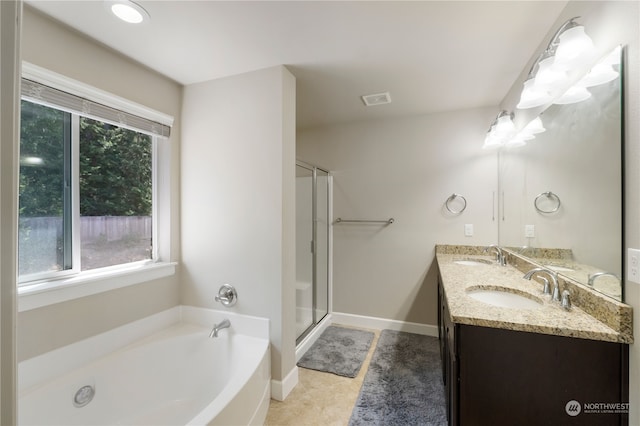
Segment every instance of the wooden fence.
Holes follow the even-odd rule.
[[[82,241],[87,243],[99,240],[106,241],[117,241],[133,237],[140,238],[151,238],[152,232],[152,218],[149,216],[84,216],[80,218],[80,229]],[[21,235],[28,233],[29,239],[36,241],[55,241],[57,236],[62,236],[62,219],[59,217],[37,217],[33,218],[20,218],[20,225]]]

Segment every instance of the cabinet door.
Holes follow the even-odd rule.
[[[459,325],[457,348],[459,368],[459,425],[605,425],[609,426],[624,424],[625,414],[597,414],[584,412],[576,416],[570,416],[565,409],[569,401],[577,401],[581,404],[594,403],[625,403],[622,361],[626,346],[622,344],[474,326]]]

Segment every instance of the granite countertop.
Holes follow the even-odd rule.
[[[521,271],[510,265],[504,267],[496,264],[493,256],[486,256],[471,254],[445,254],[437,252],[436,257],[451,318],[455,323],[571,337],[614,342],[633,343],[632,333],[615,329],[586,312],[574,303],[570,310],[563,309],[558,302],[551,301],[549,297],[542,293],[542,285],[537,281],[524,279]],[[498,307],[487,304],[470,297],[467,291],[480,287],[488,289],[497,289],[522,295],[541,302],[540,308],[532,309],[518,309]],[[470,265],[455,263],[455,260],[476,259],[487,262]]]

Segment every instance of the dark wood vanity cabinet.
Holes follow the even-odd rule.
[[[608,425],[628,425],[628,419],[628,402],[628,345],[624,344],[452,323],[449,314],[443,289],[439,284],[439,332],[449,425]]]

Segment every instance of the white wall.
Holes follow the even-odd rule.
[[[495,151],[482,151],[482,136],[497,112],[494,107],[383,121],[371,121],[299,131],[297,145],[297,158],[330,169],[334,177],[334,218],[375,220],[392,218],[396,221],[389,226],[345,224],[333,224],[334,252],[333,311],[343,313],[435,325],[437,320],[436,299],[437,272],[433,262],[436,244],[489,245],[497,242],[497,221],[493,221],[493,193],[497,188],[497,156]],[[449,214],[444,207],[445,200],[454,192],[466,197],[467,209],[458,216]],[[464,235],[464,224],[473,224],[476,232],[470,238]]]
[[[238,290],[238,302],[230,311],[269,318],[272,344],[272,379],[280,382],[295,366],[295,78],[283,67],[279,66],[235,76],[187,86],[184,91],[183,112],[181,201],[182,209],[182,266],[183,302],[190,305],[225,309],[213,300],[222,283],[230,283]]]
[[[625,198],[625,222],[624,239],[625,247],[640,248],[640,60],[640,3],[636,1],[607,1],[593,2],[571,1],[560,15],[552,28],[552,32],[570,17],[581,16],[579,22],[585,26],[586,33],[592,38],[596,47],[604,54],[619,44],[626,46],[626,56],[624,86],[624,136],[625,178],[624,182]],[[630,346],[630,425],[640,425],[640,348],[637,343]],[[625,301],[635,309],[634,328],[637,341],[640,328],[640,284],[625,280]],[[512,111],[517,103],[527,69],[514,84],[512,89],[503,102],[503,107]],[[542,43],[538,52],[545,47],[551,33]],[[532,54],[531,63],[536,59]]]
[[[178,189],[181,103],[182,87],[174,82],[48,18],[25,5],[22,39],[22,56],[23,60],[175,117],[171,138],[162,144],[169,162],[165,178],[170,179],[170,198],[178,200]],[[180,303],[178,275],[171,277],[20,313],[18,317],[17,345],[19,361],[74,342],[174,306]],[[175,201],[164,215],[170,221],[160,225],[170,229],[172,235],[171,260],[179,260],[179,216],[178,205]]]

